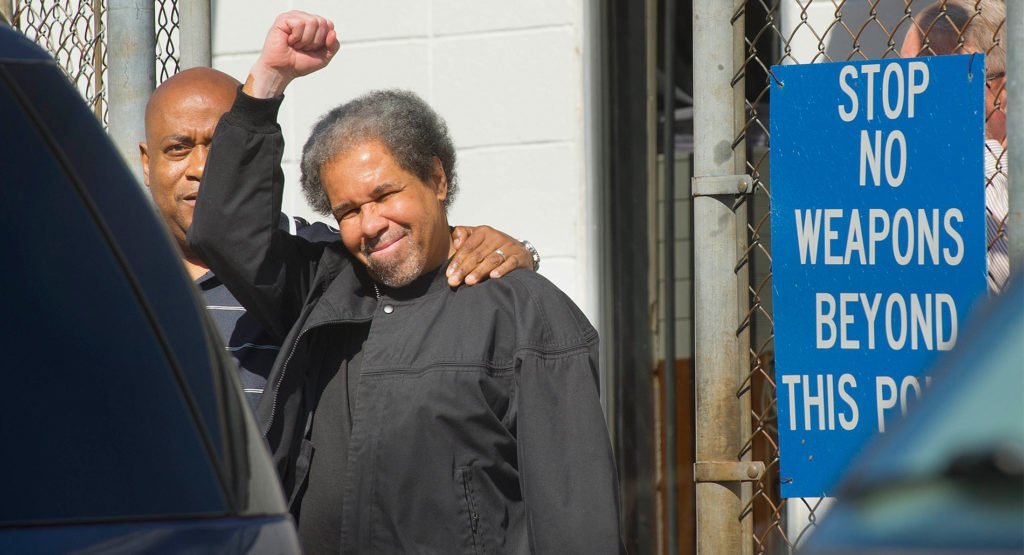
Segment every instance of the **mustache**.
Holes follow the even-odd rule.
[[[185,192],[176,194],[175,197],[177,201],[186,200],[195,200],[198,196],[199,192],[199,188],[197,187],[187,192]]]
[[[379,245],[385,245],[409,235],[409,231],[405,229],[399,229],[392,232],[386,233],[378,237],[364,240],[360,249],[365,256],[369,257],[372,253]]]

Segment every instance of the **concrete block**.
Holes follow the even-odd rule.
[[[297,162],[283,163],[283,168],[285,175],[285,186],[282,207],[282,211],[291,216],[300,216],[310,222],[322,221],[333,226],[338,225],[333,217],[324,217],[313,211],[309,206],[306,200],[300,184],[300,170]]]
[[[280,2],[250,2],[239,0],[224,0],[211,3],[212,51],[216,55],[250,52],[257,52],[261,50],[268,31],[279,13],[290,9],[289,3]]]
[[[579,19],[582,8],[578,0],[521,0],[514,2],[503,0],[476,0],[470,3],[463,0],[433,0],[431,17],[434,34],[438,36],[463,33],[471,33],[501,30],[517,29],[575,23]]]
[[[291,104],[296,113],[292,137],[286,137],[289,154],[296,160],[301,159],[301,150],[315,122],[331,109],[374,89],[393,88],[409,89],[423,97],[429,102],[429,87],[428,50],[424,41],[367,45],[355,45],[346,49],[324,70],[294,81],[286,94],[285,106]]]
[[[398,0],[377,0],[370,2],[363,0],[306,0],[298,6],[301,10],[323,16],[333,21],[343,48],[348,44],[360,41],[415,37],[426,37],[429,33],[429,2]]]
[[[559,140],[577,140],[582,134],[582,65],[573,32],[567,28],[487,37],[457,38],[436,41],[433,50],[434,78],[434,105],[447,120],[459,147]]]
[[[582,212],[580,166],[575,149],[570,143],[539,146],[500,148],[460,152],[457,166],[460,188],[450,214],[450,221],[456,224],[473,225],[487,224],[520,239],[526,239],[535,245],[543,257],[575,256],[579,247],[577,233]]]
[[[245,81],[248,75],[249,70],[258,58],[258,52],[256,52],[241,54],[214,54],[212,62],[213,68],[225,72],[241,82]]]

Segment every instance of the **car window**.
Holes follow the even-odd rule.
[[[49,133],[49,137],[80,187],[84,190],[110,236],[116,237],[117,247],[136,283],[142,290],[189,388],[194,403],[203,418],[205,430],[218,454],[222,455],[223,441],[220,435],[217,374],[213,372],[199,315],[205,310],[198,309],[176,249],[155,213],[144,190],[117,155],[96,119],[63,74],[52,62],[9,64],[5,70],[33,106],[34,116]]]
[[[208,435],[201,433],[195,400],[190,404],[167,358],[166,342],[154,332],[154,321],[142,308],[135,288],[66,174],[54,160],[48,146],[5,85],[4,69],[0,67],[0,230],[4,244],[0,277],[0,370],[3,376],[0,428],[3,476],[0,526],[15,523],[220,514],[228,511]],[[127,203],[125,210],[140,210],[146,206]],[[102,157],[92,162],[102,170]]]

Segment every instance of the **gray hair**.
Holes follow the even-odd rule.
[[[317,122],[304,146],[301,163],[301,185],[310,207],[327,217],[333,212],[322,183],[322,170],[327,163],[346,150],[368,140],[378,140],[386,146],[400,167],[427,183],[431,181],[435,167],[434,158],[439,159],[447,180],[447,196],[443,204],[446,210],[454,199],[457,188],[455,149],[444,121],[427,103],[414,93],[402,90],[380,90],[371,92],[331,110]]]
[[[991,74],[1005,71],[1005,26],[1006,10],[1004,0],[940,0],[925,7],[915,19],[916,25],[911,26],[911,32],[917,31],[922,39],[923,49],[920,55],[941,55],[956,54],[962,48],[975,50],[986,54],[986,71]]]

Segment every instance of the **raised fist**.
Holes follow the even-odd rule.
[[[294,10],[278,15],[266,37],[262,52],[252,69],[249,80],[246,84],[247,92],[259,97],[276,96],[281,93],[291,80],[309,74],[325,67],[339,50],[340,45],[332,22],[322,17]]]

